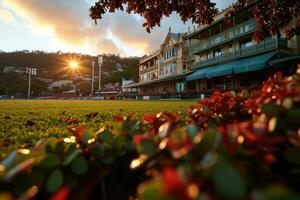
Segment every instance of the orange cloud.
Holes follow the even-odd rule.
[[[175,15],[162,21],[162,28],[155,28],[149,35],[142,26],[144,19],[138,19],[135,15],[122,12],[118,12],[114,14],[108,14],[95,26],[89,16],[89,9],[90,5],[84,0],[2,0],[3,4],[16,15],[25,19],[31,29],[45,29],[50,31],[55,38],[64,44],[74,46],[74,50],[80,48],[84,51],[92,52],[96,54],[101,53],[118,53],[122,55],[141,56],[149,51],[157,49],[164,39],[170,26],[174,26],[174,31],[180,31],[185,29],[178,16]],[[6,20],[10,18],[6,15]]]
[[[13,25],[17,24],[17,21],[14,15],[8,10],[4,8],[0,8],[0,20],[4,21],[6,23],[11,24],[15,24]]]

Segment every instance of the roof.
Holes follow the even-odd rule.
[[[164,78],[153,80],[151,80],[149,81],[136,83],[124,86],[124,88],[133,88],[141,86],[148,85],[156,83],[164,82],[167,81],[174,80],[182,78],[184,78],[186,74],[180,74],[178,75],[172,75]]]
[[[143,64],[145,62],[158,56],[159,54],[159,50],[155,50],[157,51],[152,52],[149,54],[143,57],[139,60],[139,64]]]
[[[179,41],[180,38],[178,33],[173,33],[171,32],[169,33],[171,38],[176,39],[174,40]]]

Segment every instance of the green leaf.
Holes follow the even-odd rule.
[[[296,165],[300,165],[300,149],[298,148],[292,147],[294,148],[288,148],[288,149],[285,154],[285,159],[291,163],[295,164]]]
[[[91,153],[93,156],[98,156],[103,153],[104,153],[106,149],[104,145],[100,145],[102,146],[98,146],[93,149]]]
[[[63,182],[63,174],[61,170],[62,169],[57,168],[57,169],[53,171],[50,175],[47,180],[46,185],[47,192],[52,193],[53,193],[58,190],[61,186]]]
[[[290,109],[287,113],[287,117],[289,123],[290,122],[297,124],[300,124],[300,119],[299,121],[300,117],[300,109],[295,109],[294,108]]]
[[[88,142],[92,137],[93,139],[93,134],[87,131],[86,130],[83,134],[83,140],[84,144],[88,144]]]
[[[56,153],[54,148],[54,144],[50,142],[46,145],[45,152],[48,154],[55,154]]]
[[[156,148],[153,142],[149,140],[145,140],[145,139],[141,141],[139,145],[140,149],[142,152],[143,153],[147,154],[148,155],[152,155],[156,152]]]
[[[299,200],[299,197],[297,195],[290,191],[286,188],[279,186],[273,186],[263,191],[261,200],[262,199],[267,200]]]
[[[106,130],[101,134],[101,136],[100,137],[102,141],[106,142],[110,141],[113,137],[112,133]]]
[[[263,105],[262,106],[262,111],[267,114],[267,115],[271,117],[277,115],[279,111],[278,105],[277,107],[275,104],[265,104]]]
[[[27,173],[23,175],[23,174],[18,177],[16,182],[13,183],[13,190],[18,196],[25,192],[29,188],[35,185],[39,185],[43,182],[44,178],[45,177],[43,172],[41,170],[35,169],[34,171],[33,169],[31,173]]]
[[[14,151],[12,152],[3,160],[1,164],[5,167],[6,170],[10,169],[12,167],[16,164],[16,159],[17,153],[18,152]]]
[[[198,134],[199,130],[198,126],[194,124],[191,124],[187,126],[186,129],[186,130],[188,134],[190,139],[193,140],[197,134]]]
[[[212,172],[212,179],[215,186],[217,190],[220,194],[223,197],[227,199],[243,199],[246,193],[246,187],[244,182],[242,178],[236,169],[230,164],[224,160],[219,160],[219,161],[214,168]]]
[[[161,193],[161,190],[157,184],[156,184],[151,183],[147,185],[144,190],[141,196],[141,199],[144,200],[154,200],[152,199],[159,200],[175,200],[176,198],[166,196]]]
[[[80,156],[76,157],[72,162],[71,165],[71,169],[75,174],[80,175],[86,174],[88,171],[88,167],[89,169],[88,163],[84,157]]]
[[[55,146],[55,147],[54,151],[55,149],[55,154],[60,155],[64,153],[65,147],[64,145],[66,144],[63,142],[57,142]]]
[[[105,156],[104,158],[102,158],[101,162],[105,164],[112,164],[114,162],[115,158],[113,155],[109,155]]]
[[[68,154],[64,160],[63,165],[64,166],[66,166],[71,163],[80,152],[78,149],[74,149],[73,151]]]
[[[52,154],[54,155],[46,155],[46,157],[39,163],[39,167],[43,169],[49,169],[57,167],[61,164],[61,158],[59,156]]]
[[[211,151],[217,148],[222,138],[222,134],[220,134],[217,130],[213,129],[208,129],[206,133],[204,135],[199,145],[198,146],[199,153],[205,153],[209,151]]]

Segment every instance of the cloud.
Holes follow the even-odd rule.
[[[0,6],[0,20],[4,21],[5,23],[15,25],[17,24],[17,20],[13,14],[8,10],[4,8],[1,8]]]
[[[99,44],[100,41],[104,41],[103,46],[97,45],[103,52],[108,52],[110,47],[115,47],[113,41],[106,39],[107,33],[107,29],[100,26],[94,26],[92,21],[89,17],[89,5],[82,0],[71,0],[73,1],[59,0],[52,1],[46,0],[7,0],[3,0],[4,4],[10,9],[22,17],[25,18],[28,23],[28,27],[32,27],[34,29],[50,29],[55,37],[60,41],[73,46],[80,47],[80,46],[84,47],[88,46],[95,47],[95,42]],[[97,53],[98,49],[91,49],[91,52]],[[114,48],[115,53],[119,51],[118,49]]]
[[[113,14],[106,14],[96,27],[93,22],[89,17],[89,8],[91,4],[84,0],[8,0],[1,0],[6,7],[4,11],[0,10],[0,18],[11,23],[16,22],[14,15],[24,19],[32,31],[37,30],[50,30],[51,34],[59,41],[69,46],[73,46],[76,50],[81,49],[86,53],[96,54],[101,53],[119,53],[122,55],[136,56],[135,55],[141,56],[149,51],[157,49],[164,39],[170,26],[172,27],[172,32],[182,32],[186,31],[188,26],[192,26],[192,23],[183,24],[178,15],[174,14],[169,17],[165,17],[162,22],[160,27],[154,28],[149,35],[142,25],[145,20],[137,15],[129,14],[125,12],[117,12]],[[215,0],[218,7],[228,6],[234,0]]]

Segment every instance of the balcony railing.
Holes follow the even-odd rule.
[[[196,54],[196,53],[208,48],[209,47],[208,43],[198,43],[191,46],[191,48],[192,54]]]
[[[156,67],[155,65],[153,66],[148,67],[145,69],[140,71],[140,73],[145,73],[158,69],[158,64]]]
[[[200,68],[205,66],[210,65],[216,64],[222,61],[231,60],[241,57],[252,55],[277,48],[277,40],[278,39],[274,38],[262,42],[258,44],[241,49],[230,52],[223,53],[217,56],[209,58],[205,60],[201,60],[190,67],[195,68]],[[278,47],[282,48],[286,48],[287,47],[287,43],[285,39],[279,39],[278,42]]]
[[[226,42],[234,38],[235,37],[239,37],[241,36],[252,32],[255,31],[256,27],[256,21],[253,19],[252,19],[240,24],[239,24],[232,28],[226,30],[219,34],[213,36],[208,39],[208,43],[198,43],[194,45],[191,46],[192,53],[195,54],[200,52],[201,51],[205,50],[210,47]]]
[[[140,64],[143,63],[148,60],[151,59],[159,54],[159,50],[154,50],[156,51],[151,52],[143,58],[141,58],[139,62]]]

